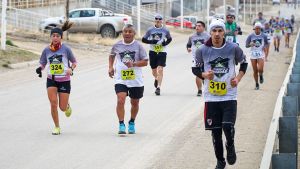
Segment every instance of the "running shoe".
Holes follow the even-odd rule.
[[[198,90],[197,96],[202,96],[202,90]]]
[[[160,88],[156,88],[155,93],[156,95],[160,95]]]
[[[235,148],[234,144],[230,146],[229,145],[228,147],[226,143],[227,154],[227,161],[229,165],[231,165],[235,164],[237,158],[236,155]]]
[[[68,105],[68,106],[65,112],[66,117],[70,117],[72,113],[72,110],[69,104]]]
[[[55,127],[52,131],[52,135],[59,135],[60,133],[60,127]]]
[[[135,134],[135,123],[133,122],[129,122],[128,129],[128,134]]]
[[[255,90],[259,90],[259,84],[257,82],[256,85]]]
[[[158,82],[155,78],[154,85],[154,87],[157,88],[158,84]]]
[[[126,134],[126,127],[124,123],[121,123],[119,126],[119,130],[118,134]]]
[[[259,75],[260,80],[260,84],[262,84],[264,81],[263,75]]]
[[[217,169],[224,169],[226,165],[226,163],[227,162],[218,160],[217,163],[216,167],[214,168]]]

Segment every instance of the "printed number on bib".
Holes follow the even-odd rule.
[[[122,76],[122,80],[134,80],[135,78],[135,74],[134,69],[129,69],[127,70],[122,70],[121,72]]]
[[[210,79],[209,88],[209,92],[214,95],[222,96],[227,94],[226,82],[218,82],[211,80]]]
[[[64,73],[64,65],[62,64],[50,64],[50,74],[55,75],[60,75]]]
[[[275,30],[275,33],[280,33],[282,31],[280,30]]]
[[[256,51],[252,51],[252,56],[255,57],[261,57],[262,55],[262,51],[254,50]]]
[[[233,36],[226,36],[226,41],[229,42],[233,42],[234,38]]]
[[[163,51],[163,46],[161,45],[154,45],[154,50],[157,54],[158,53]]]

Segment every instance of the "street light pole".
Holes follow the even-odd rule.
[[[2,0],[2,13],[1,28],[1,48],[2,50],[6,50],[6,14],[7,4],[7,0]]]

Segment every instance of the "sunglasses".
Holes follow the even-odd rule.
[[[162,18],[155,18],[155,20],[162,20]]]

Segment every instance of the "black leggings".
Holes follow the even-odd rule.
[[[223,123],[221,128],[218,128],[212,129],[212,138],[215,154],[217,160],[221,161],[225,161],[223,153],[224,149],[223,151],[222,131],[222,129],[223,129],[226,139],[226,145],[228,146],[232,146],[234,143],[234,138],[235,132],[234,125],[231,123]]]

